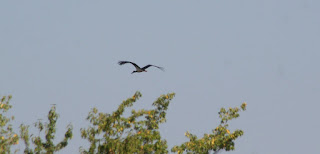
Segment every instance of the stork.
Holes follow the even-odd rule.
[[[130,74],[133,74],[134,73],[147,72],[146,69],[152,66],[157,68],[163,71],[164,71],[164,68],[158,66],[152,65],[150,64],[143,67],[142,68],[140,67],[136,64],[132,62],[128,61],[119,61],[118,64],[121,65],[125,65],[123,64],[129,63],[133,65],[133,66],[137,69]]]

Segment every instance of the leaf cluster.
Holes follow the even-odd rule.
[[[19,139],[18,135],[13,132],[12,124],[10,124],[10,121],[14,120],[14,116],[8,117],[4,115],[7,112],[12,108],[12,105],[9,103],[12,97],[11,95],[7,96],[3,96],[0,101],[0,153],[8,153],[12,152],[10,150],[11,146],[19,143]]]
[[[226,109],[225,108],[221,108],[219,113],[219,117],[221,120],[220,125],[214,129],[212,131],[210,134],[204,134],[203,138],[198,138],[197,136],[187,132],[186,131],[185,135],[188,139],[189,137],[189,141],[184,143],[179,146],[174,146],[171,150],[171,152],[176,152],[180,154],[184,152],[191,153],[196,153],[207,154],[213,151],[214,152],[218,152],[218,151],[223,149],[227,151],[234,150],[235,148],[234,141],[239,137],[243,135],[245,133],[241,130],[235,130],[234,132],[230,132],[228,128],[228,121],[236,118],[239,117],[239,113],[242,109],[242,111],[246,110],[246,103],[243,103],[238,109],[238,107]]]
[[[130,107],[142,96],[140,92],[136,92],[132,97],[122,102],[116,111],[111,114],[105,113],[98,113],[98,110],[94,107],[87,117],[92,126],[80,129],[82,138],[87,139],[91,144],[89,150],[81,149],[82,153],[153,153],[168,153],[166,140],[161,139],[159,128],[159,124],[166,122],[166,110],[167,110],[171,100],[176,95],[173,93],[161,96],[153,103],[154,109],[148,110],[141,109],[137,111],[133,109],[129,117],[123,117],[126,108]]]
[[[55,152],[59,151],[68,145],[68,141],[72,138],[72,125],[67,125],[67,130],[65,134],[64,139],[57,144],[56,145],[52,142],[55,138],[56,128],[56,123],[59,116],[56,112],[56,107],[52,106],[51,110],[49,112],[47,118],[48,116],[49,123],[42,123],[41,120],[40,120],[33,125],[39,130],[39,136],[29,135],[29,126],[23,124],[20,126],[20,130],[21,138],[24,142],[26,147],[24,151],[24,153],[32,154],[35,153],[46,153],[51,154]],[[42,130],[45,130],[45,139],[41,139],[40,133],[44,131]],[[34,146],[34,149],[30,148],[30,137],[32,137],[32,142]]]

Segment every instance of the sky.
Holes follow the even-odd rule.
[[[16,133],[21,123],[32,125],[39,119],[45,119],[52,104],[56,104],[58,115],[56,142],[62,140],[67,125],[71,123],[74,128],[74,136],[67,147],[58,153],[79,153],[79,146],[88,147],[88,142],[80,137],[80,128],[88,127],[89,123],[86,118],[90,110],[96,106],[100,112],[110,113],[116,109],[121,102],[139,90],[143,96],[135,105],[133,109],[152,108],[151,104],[162,94],[175,92],[176,96],[171,102],[167,115],[167,123],[161,125],[160,131],[163,138],[167,140],[169,149],[188,140],[184,135],[185,131],[201,136],[205,133],[210,133],[219,123],[218,112],[221,107],[233,107],[240,106],[242,102],[247,102],[247,110],[240,113],[240,117],[230,122],[230,130],[240,129],[244,130],[244,135],[235,141],[235,151],[220,153],[241,154],[285,154],[320,153],[319,145],[320,129],[319,117],[320,73],[320,0],[279,0],[257,1],[253,0],[205,1],[178,0],[174,1],[85,1],[81,0],[59,1],[0,1],[0,64],[1,68],[0,83],[0,96],[12,94],[13,98],[10,103],[14,106],[8,114],[16,116],[13,123]],[[165,68],[165,72],[150,67],[147,73],[131,74],[135,67],[128,65],[118,66],[118,60],[129,60],[141,65],[154,64]],[[24,146],[21,142],[17,147],[22,153]],[[36,129],[31,126],[30,131],[36,133]]]

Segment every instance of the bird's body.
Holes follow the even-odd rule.
[[[146,69],[152,66],[155,67],[156,67],[162,70],[163,72],[164,68],[157,66],[153,65],[149,65],[151,64],[145,66],[141,68],[136,64],[132,62],[128,61],[119,61],[118,64],[121,65],[128,63],[132,64],[136,69],[136,70],[131,73],[134,73],[147,72]]]

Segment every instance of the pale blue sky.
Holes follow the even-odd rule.
[[[170,148],[187,140],[183,133],[188,130],[198,135],[208,133],[219,124],[218,112],[221,107],[235,107],[246,101],[248,105],[247,111],[241,113],[241,117],[230,123],[231,131],[237,128],[244,130],[245,134],[236,141],[236,150],[228,153],[241,154],[278,154],[319,153],[320,124],[318,120],[319,114],[320,78],[320,0],[279,0],[257,1],[252,0],[210,1],[89,1],[72,0],[68,1],[0,1],[0,64],[1,68],[0,83],[0,95],[13,94],[11,113],[16,117],[14,124],[16,132],[20,123],[31,124],[40,118],[45,119],[52,103],[57,104],[57,111],[60,115],[58,122],[58,141],[62,138],[67,124],[72,123],[74,127],[74,138],[61,153],[78,153],[80,146],[87,146],[87,141],[80,138],[80,128],[88,127],[88,123],[85,119],[91,108],[96,107],[103,112],[112,112],[125,99],[131,96],[138,90],[144,95],[134,108],[150,108],[153,101],[162,94],[175,92],[176,96],[168,110],[167,121],[161,128],[162,135],[168,142]],[[140,65],[153,64],[165,67],[165,72],[152,68],[148,69],[148,73],[130,74],[134,69],[131,65],[118,66],[117,60],[130,60]],[[24,151],[24,145],[20,144],[20,152]]]

